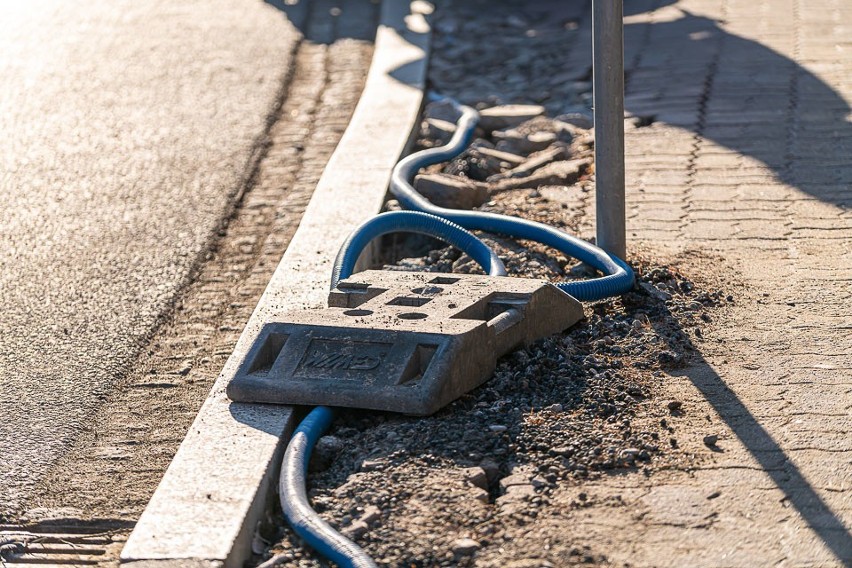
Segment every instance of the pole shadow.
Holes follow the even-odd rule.
[[[625,4],[625,17],[665,6],[666,16],[663,21],[629,23],[625,25],[626,110],[633,114],[653,117],[656,121],[681,128],[744,156],[756,159],[772,171],[778,180],[818,199],[845,208],[852,207],[852,129],[849,102],[822,79],[792,59],[758,42],[726,31],[722,22],[692,13],[666,1],[642,0]]]
[[[681,329],[679,339],[688,346],[694,355],[688,367],[670,372],[671,376],[686,377],[718,414],[724,423],[743,445],[765,473],[784,494],[786,499],[795,509],[810,528],[843,565],[852,564],[852,536],[842,520],[821,497],[795,464],[743,402],[728,386],[723,378],[701,354],[700,348],[689,339],[689,334]],[[662,309],[671,314],[663,304],[658,304],[658,309]]]

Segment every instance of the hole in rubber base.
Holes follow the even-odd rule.
[[[418,320],[428,318],[427,314],[419,312],[408,312],[406,313],[402,313],[397,316],[399,319],[412,320]]]
[[[343,312],[344,315],[351,316],[368,316],[373,314],[373,310],[361,309],[352,309]]]

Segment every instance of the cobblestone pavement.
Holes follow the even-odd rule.
[[[696,430],[683,451],[707,454],[700,433],[719,432],[719,450],[693,470],[661,472],[649,483],[609,478],[591,489],[599,500],[618,493],[624,507],[589,508],[581,518],[573,517],[571,532],[600,540],[611,562],[637,565],[820,566],[852,564],[852,194],[852,124],[849,120],[852,80],[852,5],[842,0],[807,2],[792,0],[686,0],[678,3],[627,1],[625,8],[626,110],[655,120],[652,124],[626,133],[629,236],[659,249],[707,251],[723,259],[715,268],[739,273],[746,291],[709,336],[695,341],[703,358],[671,379],[672,394],[685,402],[678,428]],[[576,47],[570,57],[578,65],[588,60],[589,52]],[[580,33],[590,34],[588,10],[580,23]]]

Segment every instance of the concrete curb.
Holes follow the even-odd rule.
[[[293,424],[292,407],[230,403],[224,390],[264,323],[275,319],[282,311],[325,307],[333,260],[340,245],[357,225],[381,210],[392,168],[409,144],[422,102],[430,36],[423,14],[413,12],[407,0],[384,0],[373,58],[362,96],[347,129],[321,177],[299,227],[222,372],[121,553],[121,561],[136,568],[241,567],[250,554],[252,536],[269,500],[284,444]]]

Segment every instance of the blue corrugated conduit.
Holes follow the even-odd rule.
[[[469,144],[480,115],[474,108],[461,105],[450,99],[444,99],[454,104],[461,115],[455,134],[447,145],[413,153],[400,161],[394,169],[390,189],[394,195],[405,208],[424,212],[447,219],[469,230],[480,230],[538,242],[553,248],[570,257],[575,258],[603,272],[605,276],[590,280],[556,283],[559,288],[581,301],[591,301],[621,294],[631,289],[634,281],[633,271],[624,261],[581,239],[572,236],[556,228],[533,221],[492,213],[477,211],[462,211],[435,206],[415,190],[410,182],[421,168],[449,160],[461,153]]]
[[[469,143],[479,118],[478,111],[448,99],[444,99],[454,104],[461,115],[456,132],[447,145],[417,152],[401,160],[393,170],[390,189],[404,207],[415,210],[380,214],[364,223],[352,233],[340,250],[334,264],[331,288],[341,280],[351,276],[360,253],[374,238],[391,233],[410,232],[428,235],[444,241],[469,255],[491,276],[506,276],[505,266],[493,251],[469,230],[478,230],[539,242],[590,265],[604,273],[603,277],[589,280],[555,283],[559,288],[579,300],[591,301],[621,294],[633,287],[634,273],[624,261],[583,240],[541,223],[487,212],[454,210],[435,206],[415,190],[411,183],[418,170],[424,167],[452,159],[461,153]],[[330,407],[321,406],[313,409],[295,431],[283,458],[279,489],[283,512],[294,531],[321,555],[343,568],[376,568],[376,564],[361,548],[336,531],[310,507],[305,489],[308,466],[311,454],[318,440],[329,428],[336,412]]]
[[[353,273],[358,257],[363,250],[373,239],[388,234],[402,232],[409,232],[427,235],[443,241],[466,253],[483,268],[486,273],[492,276],[507,276],[505,266],[493,250],[473,234],[449,220],[427,213],[407,211],[397,211],[379,214],[361,225],[354,231],[340,249],[334,264],[331,285],[332,290],[341,279],[345,279]]]
[[[279,482],[280,501],[284,515],[295,532],[312,548],[342,568],[372,568],[377,566],[360,547],[336,531],[311,508],[306,493],[306,478],[311,454],[318,440],[329,428],[335,413],[334,408],[319,406],[311,411],[295,431],[284,455]],[[351,275],[361,251],[374,239],[383,235],[400,232],[413,232],[438,238],[466,253],[491,276],[506,276],[505,266],[494,251],[472,233],[445,219],[421,212],[398,211],[381,214],[365,222],[353,232],[341,248],[334,263],[331,287],[335,288],[339,281]]]

